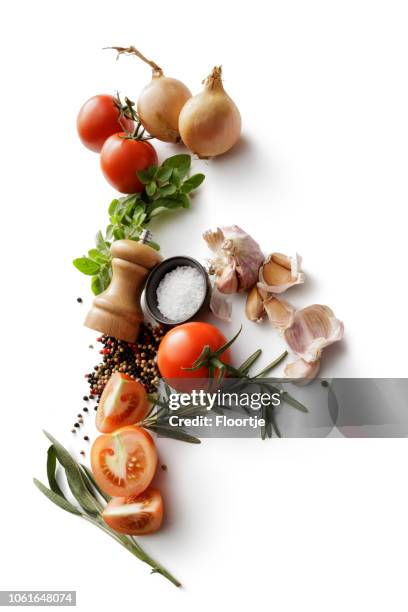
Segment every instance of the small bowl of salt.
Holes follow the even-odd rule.
[[[210,282],[205,268],[196,260],[187,256],[175,256],[165,260],[155,267],[148,277],[145,288],[145,304],[150,315],[160,323],[171,326],[187,322],[199,314],[208,304],[210,293]]]

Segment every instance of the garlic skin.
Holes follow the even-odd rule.
[[[215,287],[213,286],[209,306],[212,313],[219,319],[227,322],[231,322],[232,308],[232,302],[231,298],[222,293]]]
[[[315,361],[309,363],[300,358],[295,361],[287,365],[284,369],[284,375],[289,378],[298,379],[303,379],[305,385],[316,377],[319,371],[320,367],[320,360]]]
[[[202,92],[191,98],[186,102],[180,113],[178,125],[182,141],[190,150],[201,158],[210,158],[224,153],[233,147],[239,139],[241,131],[241,117],[237,106],[224,90],[221,77],[221,67],[214,67],[213,71],[204,82],[204,88]]]
[[[253,287],[257,281],[259,268],[262,264],[264,257],[257,242],[237,225],[219,228],[215,231],[208,230],[202,236],[214,254],[214,258],[210,262],[210,274],[216,274],[216,287],[222,293],[233,293],[245,291]]]
[[[245,311],[247,318],[251,321],[258,323],[262,321],[264,312],[264,302],[259,292],[258,288],[255,284],[249,292],[247,296]]]
[[[266,292],[274,294],[279,294],[284,292],[291,287],[295,285],[304,283],[305,275],[300,271],[302,260],[301,256],[297,253],[295,257],[290,257],[280,253],[272,253],[265,261],[259,272],[259,278],[258,287]]]
[[[292,324],[284,331],[284,336],[287,343],[291,350],[299,357],[308,363],[313,363],[320,359],[323,349],[333,343],[342,339],[344,334],[344,324],[336,318],[332,310],[327,306],[315,304],[295,312]]]
[[[140,94],[137,104],[137,111],[141,122],[144,128],[148,131],[150,135],[162,141],[175,143],[180,140],[180,136],[178,126],[180,113],[187,100],[193,96],[185,84],[176,79],[164,76],[161,70],[153,70],[152,79],[150,83],[146,85]]]
[[[272,297],[264,302],[264,308],[267,314],[269,320],[275,328],[277,328],[282,333],[292,325],[295,314],[295,309],[288,303],[275,297]]]

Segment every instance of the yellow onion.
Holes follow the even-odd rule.
[[[181,139],[190,150],[201,158],[210,158],[224,153],[233,147],[239,139],[241,131],[241,118],[240,113],[235,103],[224,90],[221,77],[221,67],[214,67],[213,71],[204,82],[204,88],[202,92],[188,100],[181,111],[179,118],[179,128]]]
[[[164,76],[163,71],[154,61],[148,59],[132,46],[127,48],[121,47],[113,47],[120,54],[132,54],[138,57],[152,68],[152,81],[141,91],[137,104],[137,112],[142,125],[153,137],[166,142],[178,142],[180,138],[178,125],[180,112],[183,107],[192,94],[185,84],[176,79]]]

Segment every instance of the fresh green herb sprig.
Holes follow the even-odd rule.
[[[112,275],[110,246],[115,240],[128,239],[138,241],[142,232],[154,218],[177,209],[190,208],[190,194],[201,185],[205,177],[201,172],[188,177],[191,166],[191,155],[181,154],[167,158],[160,167],[153,165],[146,170],[138,172],[138,176],[144,187],[142,192],[115,199],[110,203],[108,211],[109,217],[109,222],[104,236],[100,230],[96,236],[96,248],[89,250],[87,255],[73,260],[73,264],[81,272],[92,277],[91,282],[92,291],[96,295],[106,289],[110,282]],[[147,243],[159,251],[159,244],[152,242]]]
[[[176,586],[181,586],[180,582],[170,573],[147,554],[133,537],[121,534],[109,528],[102,518],[101,514],[106,504],[111,499],[98,486],[91,472],[86,466],[77,463],[67,450],[52,436],[46,432],[44,432],[51,443],[47,455],[47,473],[49,488],[38,480],[34,479],[35,486],[51,501],[63,510],[82,518],[105,532],[136,557],[151,567],[151,573],[159,573]],[[64,494],[56,478],[56,472],[58,462],[64,471],[68,486],[77,504],[71,502]]]
[[[280,383],[288,383],[288,379],[266,379],[270,372],[280,364],[288,355],[286,350],[256,374],[251,375],[250,371],[252,367],[262,354],[262,350],[258,349],[252,354],[237,368],[223,362],[222,355],[236,340],[242,330],[242,326],[237,334],[216,351],[212,351],[209,346],[205,346],[200,355],[188,371],[194,371],[207,366],[209,373],[208,390],[215,389],[221,389],[227,374],[229,375],[228,382],[228,392],[234,391],[238,393],[254,385],[258,387],[260,391],[269,394],[278,394],[281,401],[302,412],[307,413],[308,409],[289,393],[279,386]],[[165,383],[163,392],[148,395],[153,405],[151,410],[139,425],[155,432],[161,436],[173,438],[190,443],[200,443],[199,439],[186,432],[183,428],[170,425],[169,418],[174,413],[170,408],[170,387]],[[281,433],[276,422],[273,405],[262,407],[260,416],[266,424],[261,427],[261,439],[271,438],[274,432],[277,437],[281,437]],[[177,416],[191,417],[209,414],[207,406],[201,406],[187,405],[177,411]],[[211,411],[222,415],[224,410],[230,410],[231,406],[220,404],[213,407]],[[249,409],[244,408],[249,415]]]

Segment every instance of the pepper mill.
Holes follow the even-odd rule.
[[[112,262],[112,279],[108,288],[94,299],[93,304],[85,320],[85,325],[106,335],[129,342],[134,342],[138,336],[140,325],[143,319],[143,314],[140,303],[141,293],[150,270],[156,266],[163,259],[158,252],[145,243],[150,239],[151,235],[146,229],[142,234],[138,242],[126,239],[115,241],[110,248],[113,257]]]

